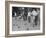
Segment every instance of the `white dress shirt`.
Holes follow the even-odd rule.
[[[15,15],[16,17],[16,12]]]
[[[32,11],[32,15],[35,16],[39,15],[38,14],[36,11]]]
[[[28,12],[28,16],[31,16],[31,12]]]

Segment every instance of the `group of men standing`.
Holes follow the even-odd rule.
[[[25,22],[25,18],[30,24],[31,22],[35,25],[37,25],[39,18],[40,20],[39,13],[40,15],[40,10],[38,8],[37,10],[33,9],[31,12],[29,9],[27,13],[23,11],[22,10],[22,14],[20,15],[23,19]],[[16,12],[15,15],[16,17]]]
[[[31,22],[35,25],[37,25],[39,19],[40,19],[39,15],[40,11],[38,8],[37,10],[33,9],[32,13],[31,11],[28,11],[28,18],[29,24]],[[32,20],[31,18],[32,16]]]

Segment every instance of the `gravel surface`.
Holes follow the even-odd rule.
[[[17,19],[14,17],[12,17],[12,31],[21,31],[32,30],[39,30],[40,29],[40,25],[39,24],[37,25],[32,25],[34,24],[30,22],[29,24],[28,20],[26,21],[25,21],[22,19]]]

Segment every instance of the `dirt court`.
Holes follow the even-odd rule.
[[[37,27],[36,25],[32,26],[34,25],[30,22],[30,24],[27,19],[27,21],[23,21],[23,19],[15,19],[15,17],[12,17],[12,31],[24,31],[29,30],[27,31],[34,30],[39,30],[40,29],[40,25],[38,23]]]

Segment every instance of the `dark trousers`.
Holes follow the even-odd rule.
[[[37,25],[38,18],[38,14],[36,17],[35,15],[35,19],[34,22],[35,20],[35,25]]]
[[[27,16],[23,15],[24,22],[25,21],[27,20]]]
[[[30,24],[30,19],[31,19],[29,15],[28,17],[28,21]]]

